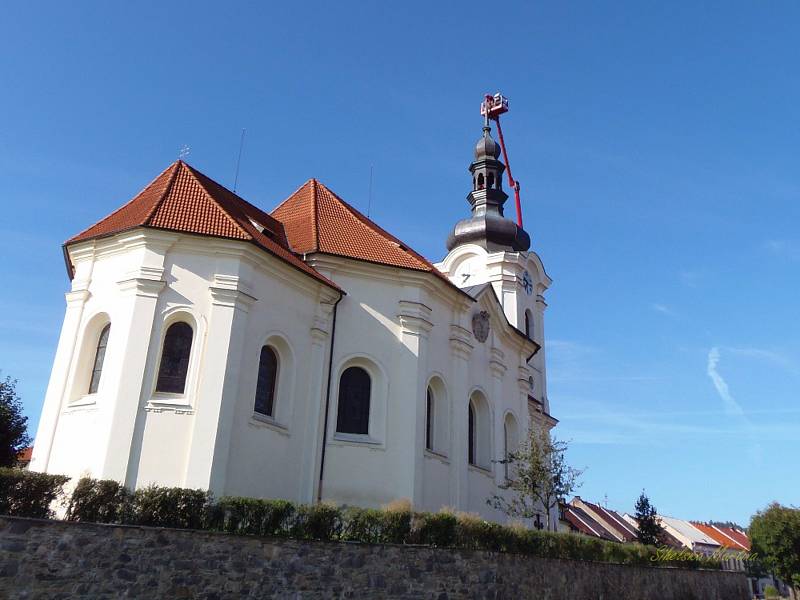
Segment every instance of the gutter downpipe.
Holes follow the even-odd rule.
[[[343,295],[340,295],[333,308],[333,313],[331,333],[330,351],[329,356],[328,373],[324,415],[322,443],[320,464],[317,497],[317,503],[321,503],[322,497],[323,482],[327,439],[327,435],[331,389],[332,377],[332,368],[336,328],[338,303],[342,300]]]

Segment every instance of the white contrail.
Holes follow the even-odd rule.
[[[724,404],[726,412],[730,415],[744,416],[744,412],[742,408],[739,404],[732,396],[727,383],[717,370],[717,366],[720,359],[720,355],[719,348],[715,346],[711,348],[708,355],[707,372]]]

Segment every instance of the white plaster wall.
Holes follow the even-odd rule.
[[[133,488],[148,484],[211,486],[217,494],[286,498],[306,502],[314,500],[327,378],[330,314],[321,309],[322,285],[268,256],[238,242],[151,232],[130,242],[109,240],[74,251],[76,276],[62,334],[34,455],[34,469],[120,478]],[[433,511],[447,505],[501,521],[505,519],[485,503],[503,481],[502,467],[489,462],[503,456],[503,420],[511,412],[523,433],[528,427],[527,392],[520,387],[520,375],[528,372],[520,336],[510,331],[502,315],[509,312],[486,293],[477,304],[427,274],[328,257],[316,266],[348,292],[338,306],[322,497],[346,504],[376,506],[400,498],[413,498],[418,507]],[[374,377],[369,438],[336,435],[338,375],[352,363],[364,366]],[[162,340],[166,327],[176,319],[186,319],[195,330],[185,395],[165,398],[154,392]],[[260,349],[268,341],[274,343],[280,358],[275,419],[254,418],[253,405]],[[488,451],[484,469],[469,468],[466,453],[466,412],[471,391],[480,389],[488,402]],[[80,379],[95,354],[90,327],[99,327],[105,313],[113,325],[99,394],[87,400],[78,391],[89,383]],[[446,404],[434,454],[424,452],[425,388],[433,376],[438,384],[437,400]],[[471,316],[478,309],[492,313],[490,338],[481,344],[471,334]],[[485,271],[475,270],[475,277],[488,279],[485,255],[473,257]],[[126,389],[112,387],[119,381],[128,381]],[[534,282],[543,290],[549,279]]]

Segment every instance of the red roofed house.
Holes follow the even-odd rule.
[[[504,469],[493,462],[515,446],[530,426],[554,427],[547,396],[544,354],[544,293],[551,282],[522,227],[505,217],[500,151],[486,127],[475,149],[468,199],[472,214],[455,225],[447,239],[448,255],[436,266],[312,178],[270,213],[248,202],[181,160],[169,166],[134,198],[63,244],[71,285],[66,294],[66,311],[33,453],[32,470],[115,479],[134,489],[151,483],[210,489],[216,494],[285,498],[303,502],[324,499],[372,507],[398,498],[410,498],[417,508],[434,510],[447,505],[502,520],[484,501],[505,481]]]

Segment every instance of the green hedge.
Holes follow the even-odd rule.
[[[82,478],[78,482],[72,494],[69,502],[66,516],[67,520],[106,523],[124,523],[131,522],[133,509],[132,500],[132,494],[121,484],[112,480],[96,480],[88,478]]]
[[[70,479],[66,476],[46,474],[13,468],[0,468],[0,514],[34,518],[47,518],[53,516],[51,505],[63,496],[63,486]]]
[[[163,487],[152,485],[132,493],[116,482],[84,478],[79,481],[68,503],[67,520],[132,524],[218,531],[241,535],[255,535],[310,540],[331,540],[373,543],[411,544],[527,554],[541,557],[641,565],[720,568],[720,562],[682,552],[679,559],[660,559],[658,548],[636,544],[621,544],[579,535],[537,531],[518,526],[506,526],[486,521],[476,515],[446,511],[435,513],[413,512],[408,504],[398,504],[381,509],[341,508],[329,504],[299,505],[283,500],[269,500],[235,497],[224,497],[215,502],[207,491]],[[49,506],[60,496],[62,487],[68,478],[13,469],[0,469],[0,514],[34,517],[51,517]]]

